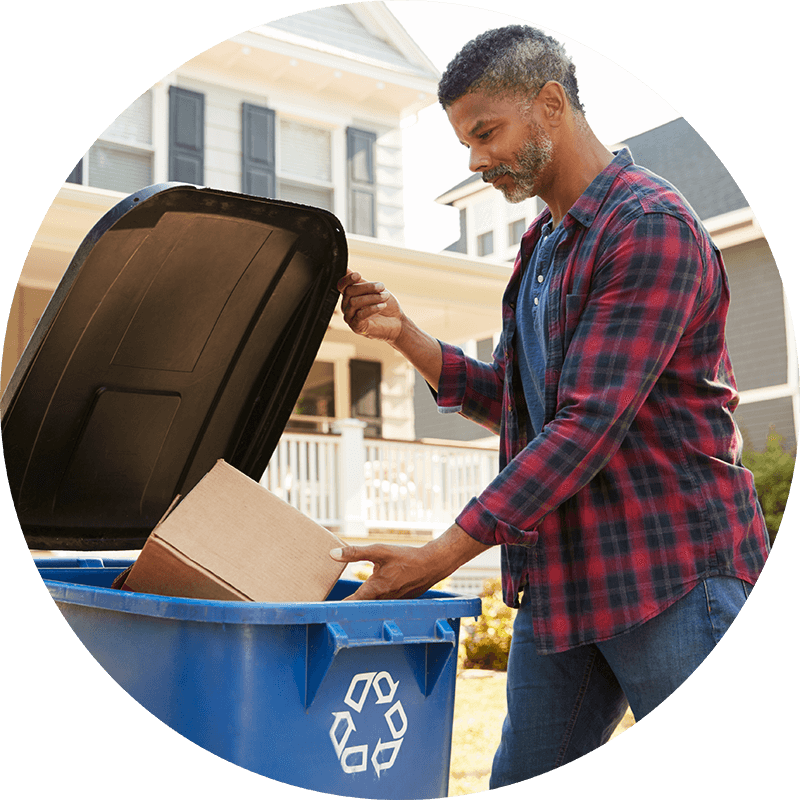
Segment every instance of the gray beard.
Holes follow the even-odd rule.
[[[515,156],[517,168],[513,170],[509,164],[502,164],[482,174],[483,181],[489,182],[503,175],[509,175],[513,182],[511,186],[503,186],[499,187],[505,198],[510,203],[518,203],[536,195],[536,186],[544,169],[551,162],[553,147],[552,142],[538,125],[535,138],[530,138]]]

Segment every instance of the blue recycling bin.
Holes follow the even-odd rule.
[[[343,602],[358,584],[341,579],[326,602],[298,604],[258,603],[183,599],[111,590],[111,582],[131,561],[91,558],[36,560],[39,571],[60,611],[91,654],[132,697],[174,730],[211,752],[248,770],[295,786],[343,796],[374,798],[428,798],[447,797],[460,618],[480,615],[481,599],[431,591],[416,600]]]

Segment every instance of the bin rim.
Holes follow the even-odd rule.
[[[332,622],[383,619],[414,619],[423,614],[436,619],[474,617],[481,614],[480,597],[430,590],[418,598],[405,600],[371,600],[363,601],[329,600],[313,602],[271,602],[198,600],[125,591],[63,580],[48,575],[42,578],[53,600],[57,602],[167,619],[234,624],[279,625],[323,624]],[[59,565],[50,559],[35,559],[36,568],[48,570],[69,569],[63,562]],[[351,584],[354,590],[359,582],[341,579],[336,585]],[[76,561],[71,570],[81,570]],[[106,571],[109,567],[97,565]],[[124,562],[118,561],[115,567]]]

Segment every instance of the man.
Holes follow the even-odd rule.
[[[386,288],[350,272],[339,284],[345,319],[355,332],[387,342],[410,360],[431,386],[441,409],[459,412],[500,434],[500,474],[442,536],[418,549],[383,546],[346,547],[334,558],[373,561],[374,573],[353,596],[357,599],[414,597],[488,547],[501,544],[505,602],[518,608],[508,670],[508,712],[492,771],[491,788],[533,777],[576,758],[607,741],[629,704],[638,720],[664,700],[703,660],[735,618],[767,557],[768,541],[751,474],[741,466],[741,439],[732,417],[738,398],[724,337],[729,291],[721,256],[690,207],[669,183],[634,164],[627,149],[613,155],[595,137],[585,119],[572,64],[559,44],[535,29],[513,26],[485,33],[466,45],[450,64],[440,82],[439,99],[460,142],[470,150],[470,166],[514,203],[538,194],[548,207],[525,234],[503,302],[503,332],[491,364],[480,363],[423,332],[404,313]]]

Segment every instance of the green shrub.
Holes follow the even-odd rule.
[[[517,612],[504,604],[502,597],[502,587],[499,577],[485,581],[483,590],[480,595],[482,602],[482,614],[473,622],[463,621],[461,638],[459,646],[459,668],[464,669],[474,668],[501,671],[507,670],[508,659],[514,618]]]
[[[757,494],[766,520],[771,543],[775,540],[784,512],[789,493],[795,464],[796,452],[786,452],[784,438],[771,426],[765,449],[761,451],[749,449],[743,453],[743,464],[754,473]]]

